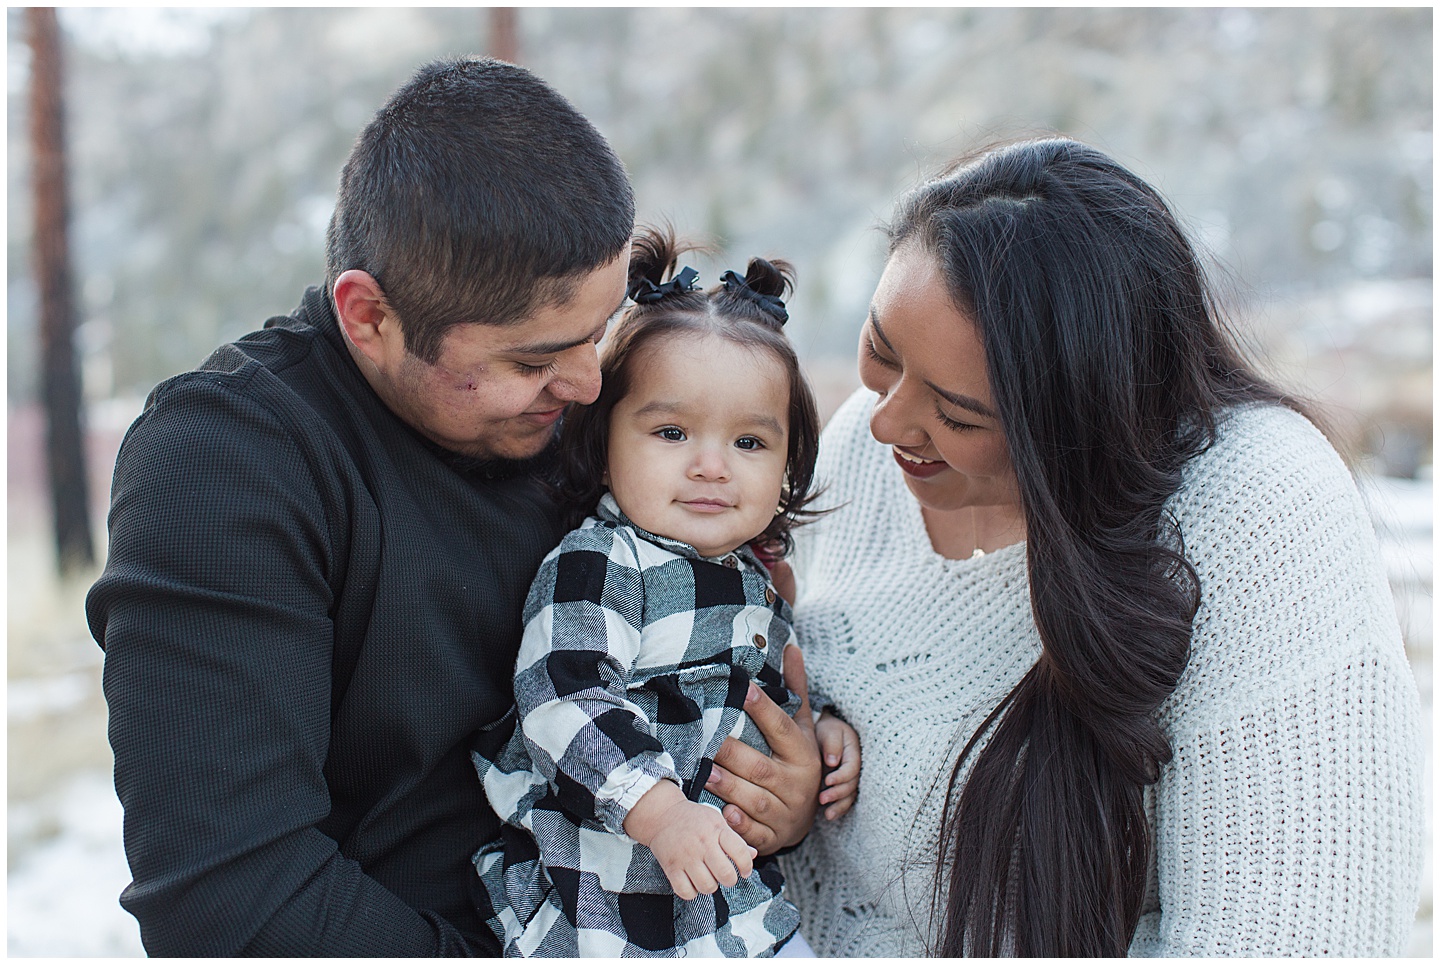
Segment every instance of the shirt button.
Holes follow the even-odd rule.
[[[761,649],[765,648],[767,644],[766,638],[762,635],[757,633],[753,637],[753,641],[756,646]]]
[[[765,590],[765,598],[768,604],[774,604],[776,596],[772,587],[767,586]]]
[[[738,566],[738,560],[733,556],[727,556],[723,561],[723,563],[727,568],[736,569]]]

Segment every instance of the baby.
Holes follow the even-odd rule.
[[[546,559],[530,590],[515,681],[519,721],[513,737],[493,761],[475,757],[490,802],[506,823],[502,838],[474,856],[490,907],[482,908],[510,956],[764,956],[809,954],[773,855],[762,858],[725,822],[720,800],[705,788],[716,751],[731,736],[769,752],[743,705],[753,680],[792,715],[801,705],[781,679],[782,653],[794,640],[788,603],[776,592],[767,564],[782,559],[810,500],[819,426],[814,399],[783,331],[788,265],[752,258],[743,279],[729,271],[711,292],[696,290],[692,268],[672,278],[679,250],[670,236],[641,231],[631,251],[631,307],[604,348],[601,397],[568,415],[561,439],[565,468],[560,490],[580,523]],[[826,713],[816,727],[828,763],[832,763],[820,801],[843,814],[859,786],[858,742],[846,723]]]

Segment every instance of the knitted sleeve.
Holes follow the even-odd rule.
[[[869,439],[868,422],[864,417],[873,403],[867,389],[857,389],[832,414],[821,437],[815,470],[816,488],[819,492],[814,508],[829,514],[794,530],[794,549],[790,559],[795,588],[795,605],[799,608],[818,569],[837,566],[837,559],[822,559],[820,548],[825,532],[834,530],[843,519],[848,499],[838,494],[849,491],[854,485],[856,472],[863,472],[855,461],[861,448],[853,443],[860,438]],[[817,671],[814,643],[828,644],[828,641],[811,641],[801,632],[797,613],[797,638],[806,662],[808,698],[812,712],[816,718],[826,710],[848,722],[847,709],[840,706]]]
[[[1263,700],[1249,701],[1203,726],[1175,736],[1175,757],[1167,768],[1156,831],[1159,908],[1141,920],[1131,953],[1162,956],[1371,956],[1404,954],[1413,920],[1420,869],[1419,829],[1423,820],[1423,791],[1418,782],[1420,760],[1395,731],[1414,700],[1406,681],[1371,658],[1295,672],[1294,686]]]
[[[627,685],[640,652],[644,591],[640,566],[632,545],[611,527],[593,524],[571,532],[538,572],[526,608],[526,625],[516,669],[515,690],[521,731],[534,768],[550,785],[566,810],[581,820],[596,820],[619,835],[630,809],[661,778],[679,782],[674,761],[657,740],[642,709],[627,698]]]
[[[1417,690],[1405,658],[1393,607],[1368,515],[1344,465],[1316,430],[1293,412],[1265,409],[1239,413],[1223,442],[1193,463],[1175,510],[1203,588],[1189,665],[1163,714],[1175,754],[1153,791],[1156,855],[1150,910],[1142,919],[1131,953],[1155,955],[1367,956],[1403,953],[1416,909],[1424,809],[1423,754]]]

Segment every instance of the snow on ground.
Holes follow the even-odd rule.
[[[122,810],[107,771],[78,773],[52,795],[33,802],[10,805],[9,816],[12,837],[17,829],[50,830],[53,834],[44,845],[28,852],[10,869],[8,887],[8,956],[143,957],[137,922],[118,905],[117,896],[131,879],[121,843]]]

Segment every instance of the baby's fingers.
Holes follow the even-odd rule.
[[[858,777],[847,780],[826,781],[827,786],[821,792],[818,798],[820,804],[824,806],[848,798],[854,798],[858,791]]]
[[[695,899],[698,893],[687,873],[682,870],[671,870],[665,869],[666,875],[676,896],[687,901]]]
[[[828,787],[834,787],[847,783],[854,783],[858,780],[861,765],[857,746],[847,746],[838,766],[826,775],[823,783]]]
[[[834,768],[841,765],[845,757],[845,734],[843,728],[831,725],[829,720],[824,720],[822,726],[817,726],[816,737],[821,752],[824,768]]]
[[[725,851],[718,849],[707,856],[706,869],[716,882],[718,887],[732,887],[738,882],[738,874],[734,863]]]
[[[753,870],[753,859],[758,853],[756,849],[747,844],[739,834],[728,828],[721,832],[720,843],[727,859],[727,864],[737,872],[739,878],[749,877]],[[733,886],[736,881],[725,881],[726,886]]]
[[[688,869],[689,880],[693,887],[693,893],[688,897],[693,898],[697,894],[713,894],[720,886],[711,865],[721,863],[713,857],[707,856],[705,860],[696,863]],[[725,858],[721,855],[724,864],[733,875],[733,869]]]
[[[837,820],[849,811],[853,806],[857,797],[858,782],[849,782],[825,789],[819,797],[825,819],[831,821]]]

